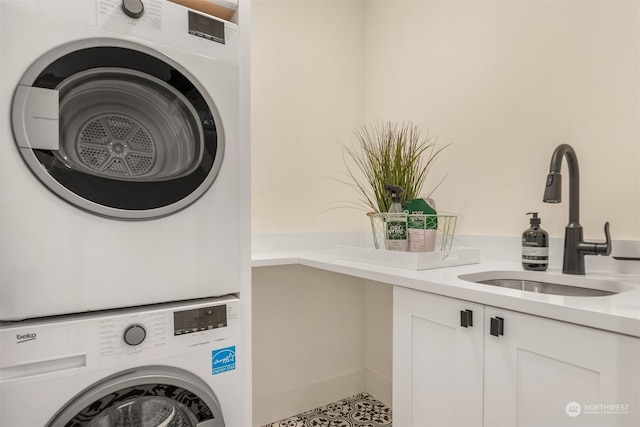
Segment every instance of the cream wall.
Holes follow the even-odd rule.
[[[340,138],[350,137],[354,128],[363,121],[364,10],[362,1],[337,0],[317,1],[296,0],[290,1],[253,0],[252,7],[254,17],[252,55],[252,223],[254,232],[346,231],[359,225],[351,220],[341,225],[341,215],[330,210],[336,202],[354,197],[350,188],[334,181],[343,171],[340,148],[337,142]]]
[[[253,268],[253,390],[254,426],[260,426],[366,391],[391,405],[391,332],[392,328],[391,289],[389,285],[307,267],[294,265]]]
[[[463,216],[461,230],[470,234],[519,234],[527,223],[524,214],[531,210],[540,211],[544,227],[555,236],[561,236],[568,217],[568,203],[550,205],[540,202],[553,149],[560,143],[570,143],[577,152],[581,175],[581,220],[587,236],[601,237],[604,222],[609,220],[615,239],[640,239],[640,108],[639,3],[626,1],[432,1],[397,2],[368,1],[366,12],[366,72],[365,101],[367,118],[409,119],[428,127],[453,144],[438,164],[438,171],[451,173],[436,194],[439,205]],[[565,187],[568,181],[565,165]]]
[[[559,143],[570,143],[577,152],[581,175],[581,220],[587,238],[601,239],[603,223],[610,220],[613,239],[640,240],[640,1],[547,1],[311,0],[254,0],[254,37],[252,62],[252,192],[253,232],[344,231],[367,229],[362,212],[349,209],[326,210],[358,195],[328,177],[340,178],[344,171],[339,142],[352,142],[354,129],[367,120],[411,120],[438,137],[441,143],[451,143],[432,172],[433,179],[449,174],[435,195],[439,208],[461,215],[457,231],[462,234],[519,235],[528,223],[524,213],[533,210],[540,211],[544,226],[552,236],[561,236],[568,217],[568,202],[551,206],[540,202],[552,152]]]

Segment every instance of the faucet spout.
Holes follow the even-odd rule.
[[[567,144],[561,144],[554,150],[551,161],[544,194],[543,201],[547,203],[561,203],[561,197],[562,177],[561,173],[562,161],[566,157],[569,173],[569,223],[579,227],[579,169],[577,157],[572,147]]]
[[[605,233],[606,241],[602,243],[587,242],[583,241],[583,229],[579,222],[579,170],[577,157],[572,147],[567,144],[561,144],[554,150],[551,161],[549,173],[547,177],[543,199],[547,203],[561,203],[562,178],[561,173],[562,162],[566,157],[569,173],[569,222],[565,229],[564,253],[563,258],[563,273],[570,274],[585,275],[584,255],[609,255],[611,251],[611,242],[609,232],[609,223],[605,223]]]

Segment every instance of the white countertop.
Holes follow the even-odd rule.
[[[275,251],[255,251],[252,257],[252,267],[279,266],[297,264],[361,278],[465,300],[615,332],[640,337],[640,275],[636,274],[608,273],[588,274],[580,277],[591,280],[605,280],[623,283],[631,287],[631,290],[604,297],[575,297],[543,294],[479,284],[459,279],[458,275],[490,271],[523,271],[521,263],[484,260],[474,264],[418,271],[345,260],[336,258],[334,249],[303,250],[298,248],[288,251],[279,249]],[[543,274],[565,277],[560,270],[553,266]]]

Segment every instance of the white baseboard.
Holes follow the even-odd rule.
[[[384,378],[371,370],[365,369],[365,386],[364,390],[372,396],[386,405],[391,408],[392,406],[392,384],[391,380]]]
[[[367,369],[361,369],[352,372],[315,383],[293,389],[264,398],[253,401],[253,421],[254,427],[259,427],[316,408],[365,391],[391,408],[392,396],[392,384],[390,380],[386,379],[374,372]]]
[[[365,383],[366,373],[364,368],[325,380],[282,392],[274,395],[259,399],[253,400],[253,421],[254,427],[262,426],[327,404],[365,391]]]

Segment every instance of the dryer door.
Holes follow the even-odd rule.
[[[220,406],[214,394],[202,380],[187,372],[175,368],[158,366],[142,368],[117,374],[82,392],[53,418],[45,427],[123,427],[127,426],[150,427],[225,427]]]
[[[203,194],[213,182],[221,166],[224,148],[224,136],[220,118],[214,103],[205,89],[185,70],[173,60],[149,48],[120,40],[85,40],[60,47],[37,60],[23,77],[15,92],[12,108],[12,122],[15,139],[25,161],[40,180],[57,195],[80,208],[104,216],[127,219],[139,219],[160,217],[184,208]]]

